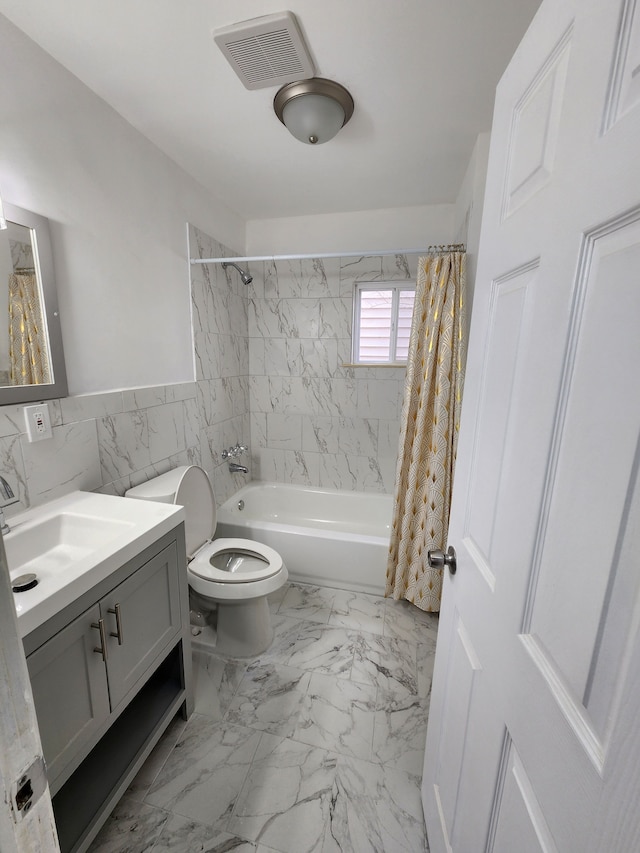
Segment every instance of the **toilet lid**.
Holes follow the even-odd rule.
[[[188,565],[188,570],[196,576],[205,580],[227,583],[243,583],[264,579],[272,576],[282,569],[282,558],[274,550],[264,544],[245,539],[217,539],[202,549]]]
[[[209,478],[204,470],[197,466],[189,466],[185,470],[176,490],[174,504],[185,507],[185,535],[188,560],[207,542],[212,539],[215,532],[217,520],[215,500]]]

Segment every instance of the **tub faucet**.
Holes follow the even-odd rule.
[[[229,471],[232,473],[239,473],[248,474],[248,468],[242,465],[238,464],[234,462],[229,462]]]
[[[4,508],[19,502],[19,497],[16,497],[7,481],[0,474],[0,532],[4,535],[10,532],[10,528],[4,516]]]

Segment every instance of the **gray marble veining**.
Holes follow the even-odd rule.
[[[428,613],[420,610],[405,600],[395,601],[391,599],[386,599],[386,610],[384,634],[388,637],[415,643],[432,641],[434,644],[437,634],[438,618],[437,614]]]
[[[228,823],[228,830],[250,840],[258,841],[285,853],[307,853],[322,850],[322,845],[332,806],[337,757],[328,751],[270,735],[263,735],[252,769],[251,775],[239,798],[233,815]]]
[[[287,662],[292,666],[349,678],[352,668],[355,648],[357,640],[356,634],[345,629],[308,622],[303,622],[300,627],[295,645],[290,654]]]
[[[328,623],[336,591],[318,586],[291,584],[283,599],[278,612],[282,615],[294,616],[298,615],[308,621]]]
[[[116,807],[109,820],[102,829],[91,846],[91,853],[139,853],[144,853],[152,849],[170,816],[168,812],[150,806],[125,796]]]
[[[413,777],[401,771],[379,766],[353,758],[339,757],[337,767],[331,822],[326,832],[322,853],[346,853],[350,851],[380,851],[384,853],[420,853],[427,850],[426,838],[419,789]]]
[[[212,832],[211,826],[177,815],[173,815],[165,823],[158,838],[153,847],[153,853],[213,853],[256,853],[256,846],[252,843],[222,831]]]
[[[423,753],[426,735],[428,711],[428,700],[409,694],[399,695],[379,689],[375,719],[372,759],[388,767],[394,767],[412,774],[420,782],[423,766]]]
[[[308,689],[311,677],[310,673],[292,667],[270,663],[258,665],[252,665],[247,670],[228,709],[227,720],[259,730],[287,737],[292,734],[296,728],[304,699]]]
[[[292,583],[269,598],[275,635],[273,646],[253,661],[234,661],[198,653],[194,659],[196,712],[188,723],[176,719],[130,787],[127,794],[94,843],[89,853],[193,853],[222,853],[226,851],[269,853],[420,853],[428,852],[420,796],[420,783],[438,619],[403,603],[379,597]]]
[[[331,612],[328,620],[329,624],[346,628],[356,629],[370,633],[383,634],[385,611],[385,600],[379,597],[342,590],[337,590],[334,595]]]
[[[351,677],[352,680],[393,691],[403,691],[409,695],[417,695],[417,644],[381,636],[363,633],[357,637]]]
[[[147,803],[220,829],[226,829],[226,824],[241,791],[260,739],[260,734],[252,729],[218,723],[207,717],[193,715],[180,739],[151,788],[145,799]]]
[[[205,715],[217,720],[222,720],[226,713],[237,690],[245,674],[248,664],[244,662],[235,660],[226,660],[208,655],[206,653],[193,651],[193,669],[195,708],[196,713]]]
[[[302,707],[297,726],[293,735],[294,739],[308,744],[318,746],[346,755],[371,761],[374,728],[377,688],[318,673],[313,673]]]

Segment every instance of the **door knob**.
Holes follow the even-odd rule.
[[[446,555],[441,549],[432,550],[428,551],[428,565],[432,568],[437,568],[442,569],[446,566],[449,570],[450,574],[454,575],[457,569],[456,554],[455,550],[453,546],[449,546]]]

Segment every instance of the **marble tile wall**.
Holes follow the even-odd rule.
[[[21,501],[7,509],[8,516],[32,505],[36,505],[76,489],[123,495],[128,488],[179,465],[200,462],[200,455],[196,384],[192,382],[72,397],[49,401],[53,438],[31,443],[27,439],[22,405],[0,407],[0,471]]]
[[[201,465],[211,477],[218,505],[223,502],[249,480],[256,477],[247,454],[237,461],[250,468],[249,474],[230,474],[228,464],[221,456],[223,449],[239,444],[251,447],[249,403],[248,290],[235,269],[210,264],[191,266],[191,287],[192,315]],[[189,229],[190,256],[204,258],[237,256],[241,255],[191,225]]]
[[[78,488],[122,495],[131,486],[181,464],[201,464],[211,477],[219,505],[250,479],[263,479],[355,490],[392,492],[405,368],[350,367],[352,296],[355,282],[415,278],[415,256],[372,257],[253,264],[254,282],[246,288],[236,271],[216,265],[191,266],[191,299],[196,382],[83,395],[49,402],[54,438],[36,443],[27,442],[22,406],[0,407],[0,470],[21,500],[7,515]],[[233,256],[237,253],[190,225],[190,255],[198,257]],[[251,455],[238,460],[249,468],[249,475],[230,473],[221,451],[239,442],[250,447]]]
[[[344,366],[351,362],[351,341],[354,287],[357,281],[415,280],[417,255],[265,262],[254,274],[248,308],[252,468],[254,478],[351,490],[393,492],[405,368]]]

